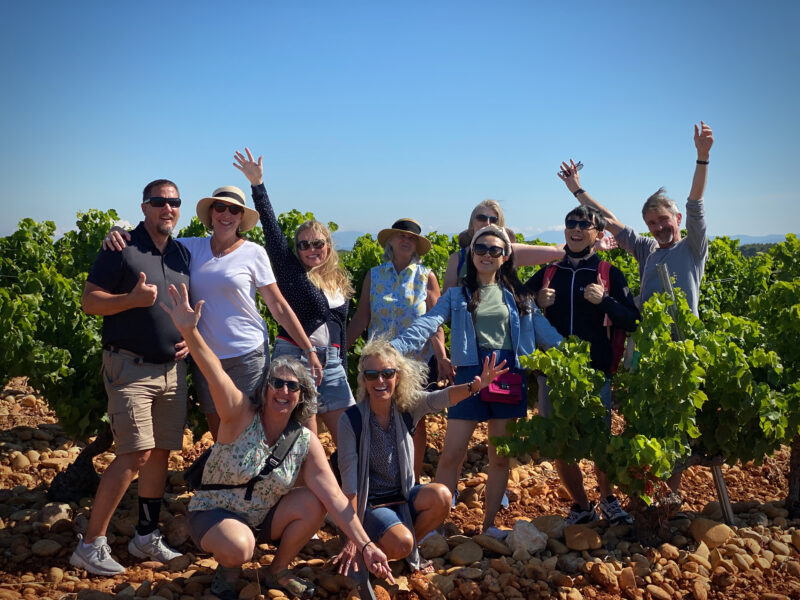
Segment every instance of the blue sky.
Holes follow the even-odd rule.
[[[682,207],[694,170],[693,123],[705,120],[715,132],[706,198],[709,233],[762,235],[800,231],[797,182],[800,80],[799,3],[795,2],[602,2],[545,3],[531,2],[148,2],[5,2],[0,10],[2,101],[0,121],[1,236],[12,232],[22,217],[55,221],[61,231],[73,226],[77,210],[116,208],[123,218],[138,222],[140,191],[147,181],[164,176],[177,182],[185,202],[180,225],[187,224],[197,201],[218,186],[248,183],[231,165],[233,151],[247,145],[264,156],[267,186],[277,211],[297,208],[337,222],[341,229],[376,232],[403,215],[417,218],[428,231],[456,232],[465,226],[471,208],[484,197],[500,200],[510,225],[530,237],[559,226],[575,202],[555,175],[559,162],[571,156],[584,162],[581,185],[625,222],[644,230],[639,210],[645,198],[663,184]]]

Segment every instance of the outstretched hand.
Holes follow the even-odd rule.
[[[170,298],[170,307],[163,302],[159,303],[162,309],[169,314],[175,326],[182,335],[196,328],[198,322],[201,316],[202,306],[205,302],[201,299],[193,309],[189,302],[189,295],[186,285],[182,283],[179,291],[174,284],[170,285],[168,291]]]
[[[578,168],[572,158],[569,162],[570,163],[562,162],[560,170],[557,174],[559,178],[563,181],[572,194],[580,188],[580,184],[578,172]]]
[[[694,141],[697,151],[697,156],[698,160],[708,160],[711,148],[713,144],[713,134],[711,129],[708,125],[701,121],[700,126],[694,124]]]
[[[243,172],[253,186],[263,183],[263,157],[259,156],[257,162],[248,148],[245,148],[246,156],[237,150],[234,156],[235,161],[233,166]]]
[[[497,363],[497,353],[492,353],[491,357],[487,356],[483,362],[483,367],[480,375],[475,377],[473,383],[478,386],[478,389],[486,388],[491,382],[499,376],[509,371],[509,367],[506,367],[507,360],[503,360],[499,363]]]
[[[618,247],[618,243],[615,237],[609,234],[605,234],[605,232],[601,232],[602,236],[598,236],[595,242],[594,247],[595,251],[607,251],[615,249]]]

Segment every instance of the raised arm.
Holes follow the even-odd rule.
[[[702,200],[706,184],[710,151],[713,141],[713,136],[711,128],[708,125],[701,121],[700,127],[694,124],[694,141],[697,152],[697,162],[688,199],[691,200]]]
[[[455,375],[455,371],[447,355],[443,328],[439,327],[436,332],[431,338],[432,346],[437,362],[438,379],[446,381],[448,383],[454,380]],[[439,285],[435,274],[432,270],[428,275],[426,305],[426,310],[431,310],[435,305],[441,295]]]
[[[569,190],[577,199],[580,204],[590,206],[598,210],[607,219],[607,229],[615,236],[626,227],[616,217],[612,212],[592,198],[586,191],[581,188],[578,171],[574,162],[571,158],[569,163],[562,162],[560,171],[558,176],[565,184]]]
[[[446,291],[449,288],[458,284],[458,267],[460,250],[450,254],[446,268],[443,283],[442,291]]]
[[[362,334],[367,327],[371,318],[370,297],[371,275],[369,270],[364,279],[356,311],[347,327],[346,336],[348,346],[348,350]]]

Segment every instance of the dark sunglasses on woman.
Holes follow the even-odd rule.
[[[152,206],[156,208],[162,208],[168,203],[170,207],[175,208],[180,207],[182,202],[180,198],[150,197],[143,202],[148,203]]]
[[[566,229],[573,229],[578,228],[582,230],[589,230],[595,228],[594,224],[591,221],[585,220],[567,219],[565,222]]]
[[[481,256],[485,255],[488,253],[490,257],[497,258],[505,254],[505,248],[498,246],[489,246],[485,244],[480,243],[476,243],[473,248],[473,251],[476,255]]]
[[[214,211],[221,214],[227,210],[229,211],[231,215],[237,215],[243,212],[243,208],[239,206],[225,203],[221,202],[217,202],[212,205]]]
[[[311,241],[303,240],[298,241],[296,245],[298,250],[305,251],[311,248],[318,250],[322,249],[326,245],[326,241],[322,239],[316,239]]]
[[[477,214],[475,217],[476,220],[483,222],[487,222],[491,224],[496,224],[499,219],[497,216],[491,216],[483,214]]]
[[[369,381],[373,381],[377,380],[379,376],[385,380],[394,379],[397,370],[393,368],[388,368],[381,370],[364,370],[363,373],[365,379]]]
[[[298,381],[292,380],[285,380],[277,377],[273,377],[269,379],[269,385],[275,390],[281,390],[285,385],[289,392],[296,392],[300,390],[300,385]]]

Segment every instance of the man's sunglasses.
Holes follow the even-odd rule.
[[[303,240],[298,241],[296,245],[298,250],[305,251],[311,248],[318,250],[323,249],[326,245],[326,241],[323,239],[316,239],[311,241]]]
[[[497,258],[505,254],[505,248],[498,246],[489,246],[485,244],[480,243],[476,243],[473,247],[473,251],[476,255],[480,256],[484,256],[488,253],[490,257]]]
[[[289,392],[296,392],[300,390],[300,382],[293,380],[285,380],[277,377],[273,377],[269,379],[269,386],[276,390],[281,390],[285,385]]]
[[[496,224],[499,219],[497,216],[491,216],[483,214],[477,214],[474,218],[479,221],[486,222],[492,224]]]
[[[215,202],[212,206],[213,210],[218,213],[224,213],[227,209],[231,215],[237,215],[243,212],[245,210],[240,206],[226,203],[222,202]]]
[[[388,368],[381,370],[364,370],[363,373],[364,378],[369,381],[373,381],[377,380],[379,376],[386,380],[392,379],[395,377],[397,370],[393,368]]]
[[[144,200],[144,203],[147,203],[156,208],[163,208],[167,203],[171,208],[176,208],[180,207],[182,202],[180,198],[151,197]]]
[[[578,228],[582,230],[588,230],[593,229],[596,227],[591,221],[585,220],[567,219],[565,222],[566,229],[573,229]]]

